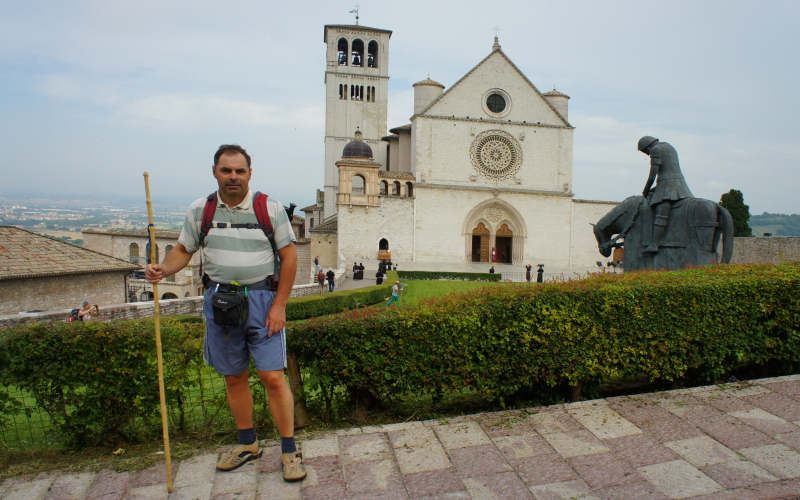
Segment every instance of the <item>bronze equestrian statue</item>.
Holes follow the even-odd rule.
[[[728,211],[713,201],[693,197],[680,170],[677,152],[671,145],[649,136],[643,136],[638,143],[638,149],[651,157],[651,168],[642,196],[629,197],[603,217],[593,228],[600,253],[606,257],[610,256],[612,248],[624,246],[624,270],[629,271],[641,269],[671,270],[720,262],[730,262],[733,250],[733,220]],[[723,243],[722,259],[716,251],[721,238]],[[653,181],[658,182],[652,190]]]

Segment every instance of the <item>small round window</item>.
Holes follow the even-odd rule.
[[[501,113],[505,110],[506,106],[506,101],[504,97],[498,93],[493,93],[488,96],[486,103],[489,110],[494,113]]]

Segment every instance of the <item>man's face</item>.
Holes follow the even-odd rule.
[[[219,190],[223,198],[235,201],[241,201],[249,190],[249,181],[251,177],[251,169],[248,167],[246,159],[241,153],[233,152],[226,152],[220,156],[217,164],[213,168],[213,174],[217,181],[219,186]]]

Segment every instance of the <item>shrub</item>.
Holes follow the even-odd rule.
[[[398,270],[399,279],[420,280],[451,280],[474,281],[501,281],[501,274],[497,273],[480,273],[458,272],[436,271],[412,271]]]
[[[39,407],[47,413],[65,444],[76,446],[103,444],[107,442],[136,441],[155,435],[160,426],[160,410],[153,319],[109,322],[36,323],[0,332],[0,426],[5,426],[8,414],[20,410],[19,402],[9,394],[8,385],[31,393]],[[160,323],[167,404],[171,418],[171,426],[183,430],[190,390],[202,389],[204,323],[201,317],[162,317]],[[295,320],[381,302],[391,293],[391,281],[382,285],[315,296],[289,299],[286,316]],[[202,404],[203,418],[207,423],[215,417]],[[397,275],[390,272],[386,279],[395,280]]]
[[[300,320],[337,313],[343,311],[381,302],[391,294],[391,287],[397,276],[395,271],[388,271],[383,284],[350,290],[341,290],[330,293],[292,298],[288,301],[286,309],[287,320]]]
[[[580,281],[532,286],[511,284],[491,287],[426,302],[416,309],[370,309],[310,320],[296,327],[289,339],[290,347],[319,380],[347,387],[352,394],[367,391],[380,401],[390,402],[411,393],[439,395],[453,389],[470,388],[500,402],[520,391],[565,384],[572,386],[629,377],[644,377],[651,381],[675,381],[688,376],[700,381],[713,381],[741,364],[781,363],[795,368],[800,357],[800,264],[773,266],[723,266],[672,272],[648,272],[598,276]]]
[[[4,331],[0,337],[0,384],[14,386],[32,393],[40,407],[45,410],[67,444],[75,446],[100,444],[112,441],[135,441],[148,436],[154,429],[158,429],[159,402],[153,319],[112,322],[40,323]],[[195,383],[202,363],[202,322],[177,319],[162,319],[161,326],[167,405],[181,410],[181,398],[187,387]]]

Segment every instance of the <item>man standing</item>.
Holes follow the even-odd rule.
[[[275,257],[271,243],[259,223],[253,207],[253,193],[248,189],[252,173],[251,159],[245,149],[237,145],[221,145],[215,154],[212,172],[218,183],[213,223],[203,239],[201,226],[207,199],[201,198],[190,204],[179,240],[160,265],[147,265],[145,274],[148,281],[155,283],[185,267],[195,251],[201,250],[203,259],[205,292],[204,311],[207,326],[204,344],[204,357],[207,363],[225,377],[228,402],[238,429],[238,444],[220,457],[216,467],[227,472],[262,455],[252,421],[253,401],[248,380],[250,357],[254,359],[259,377],[268,394],[270,412],[281,436],[281,460],[284,480],[291,481],[301,480],[306,476],[301,453],[297,450],[294,438],[293,396],[284,375],[286,363],[285,334],[285,306],[294,281],[297,265],[294,234],[282,204],[269,198],[266,203],[268,215],[273,228],[275,249],[281,262],[277,290],[275,284]],[[245,320],[237,326],[217,324],[212,297],[219,291],[238,291],[244,289]]]
[[[326,274],[327,279],[329,287],[329,292],[333,292],[334,290],[335,284],[334,279],[335,281],[335,275],[331,268]]]
[[[646,245],[644,253],[657,253],[667,228],[672,204],[682,199],[693,197],[679,166],[678,154],[674,147],[651,136],[643,136],[638,143],[638,150],[651,157],[651,166],[648,178],[643,190],[643,197],[648,201],[654,216],[654,224],[644,224],[645,233],[642,241]],[[651,188],[657,178],[657,183],[651,197],[647,199]]]

